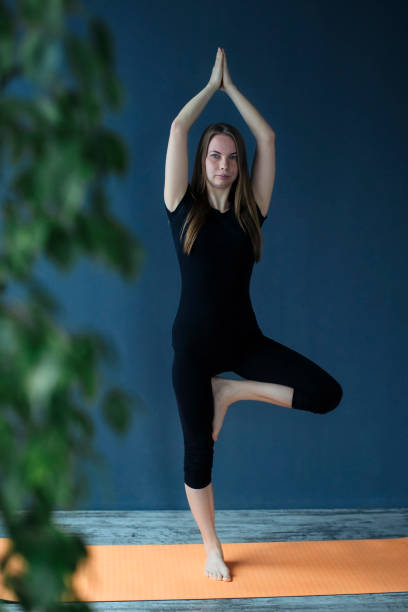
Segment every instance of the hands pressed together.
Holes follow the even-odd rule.
[[[226,54],[224,48],[218,48],[216,59],[214,64],[209,82],[213,85],[225,92],[233,85],[229,72],[227,64]]]

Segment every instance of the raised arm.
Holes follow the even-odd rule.
[[[219,47],[210,79],[207,85],[185,105],[173,121],[171,127],[166,157],[164,199],[167,208],[171,211],[175,209],[185,193],[188,185],[188,133],[191,127],[215,92],[220,87],[222,79],[222,53]]]
[[[223,49],[223,82],[221,88],[232,100],[256,139],[257,144],[252,167],[251,178],[251,182],[254,195],[263,215],[267,215],[274,184],[276,171],[275,150],[275,133],[271,126],[267,123],[257,110],[245,97],[232,82],[228,69],[225,51]]]
[[[233,83],[224,90],[232,100],[258,142],[261,140],[267,140],[276,135],[270,125],[266,122],[258,111],[238,89]]]

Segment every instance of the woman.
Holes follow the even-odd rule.
[[[334,378],[312,361],[293,350],[262,334],[252,308],[249,287],[254,262],[259,261],[262,244],[261,226],[267,217],[275,176],[275,135],[272,129],[231,81],[224,50],[219,48],[209,82],[195,97],[186,104],[172,123],[166,158],[164,199],[182,276],[182,287],[179,307],[172,327],[172,344],[174,351],[172,378],[184,439],[184,482],[189,505],[201,533],[206,553],[205,575],[216,579],[231,580],[230,572],[224,561],[222,547],[215,530],[213,490],[211,480],[214,447],[229,405],[238,400],[256,400],[320,414],[333,410],[341,400],[342,388]],[[257,140],[251,177],[249,178],[244,140],[236,128],[224,123],[211,124],[202,134],[197,150],[191,184],[188,183],[188,131],[217,89],[226,92],[235,104]],[[215,375],[225,371],[234,371],[245,380],[230,380]]]

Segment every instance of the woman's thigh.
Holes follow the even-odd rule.
[[[257,381],[274,383],[292,387],[294,391],[292,407],[316,413],[326,413],[335,408],[339,403],[343,394],[341,386],[336,379],[320,366],[307,357],[269,337],[262,334],[250,338],[235,355],[233,371],[244,378]]]

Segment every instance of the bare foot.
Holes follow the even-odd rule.
[[[205,567],[204,574],[211,578],[219,580],[232,581],[229,570],[224,561],[224,559],[221,544],[217,542],[212,548],[206,549],[207,555]]]
[[[229,390],[230,384],[228,379],[224,379],[216,376],[211,378],[214,401],[214,416],[212,424],[213,428],[212,436],[214,441],[216,441],[222,426],[225,415],[229,406],[230,395]]]

